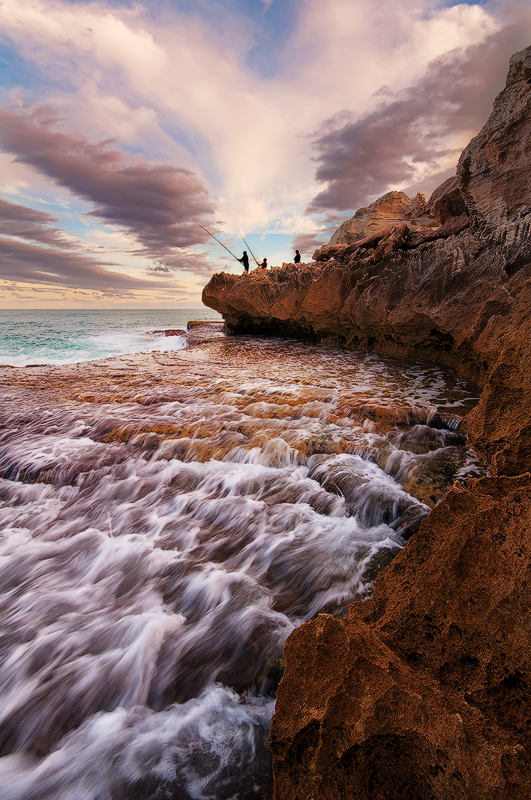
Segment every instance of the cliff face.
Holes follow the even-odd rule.
[[[461,189],[468,209],[475,221],[488,227],[494,231],[515,225],[531,211],[530,181],[531,141],[530,93],[531,81],[531,47],[512,57],[505,90],[496,98],[492,114],[484,127],[463,152],[458,167]]]
[[[438,228],[401,221],[384,229],[356,231],[349,240],[345,233],[315,254],[316,263],[242,276],[215,275],[204,290],[203,301],[223,314],[229,330],[301,335],[398,356],[412,356],[448,364],[482,385],[480,403],[467,419],[470,443],[492,463],[491,477],[451,490],[388,569],[378,578],[372,600],[352,606],[348,620],[337,620],[324,614],[293,632],[286,645],[286,672],[280,687],[271,738],[277,798],[437,799],[512,800],[527,798],[531,784],[531,482],[528,472],[531,460],[531,48],[513,55],[505,90],[497,98],[490,119],[461,155],[456,178],[443,184],[430,199],[429,211],[440,223]]]

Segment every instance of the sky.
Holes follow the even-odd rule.
[[[454,171],[461,150],[485,123],[497,93],[504,87],[510,55],[531,44],[531,6],[527,0],[456,3],[446,0],[183,0],[106,0],[0,0],[0,308],[199,308],[202,288],[215,271],[240,273],[243,267],[205,232],[206,227],[240,258],[244,248],[275,266],[292,260],[295,247],[307,261],[342,221],[389,190],[430,193]]]

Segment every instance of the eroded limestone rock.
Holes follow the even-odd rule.
[[[388,569],[377,578],[373,599],[353,606],[346,621],[323,615],[297,629],[289,638],[285,651],[287,668],[279,692],[271,739],[274,761],[276,800],[344,800],[527,800],[531,781],[531,446],[531,50],[513,56],[505,90],[497,97],[491,118],[462,154],[456,178],[442,185],[430,201],[440,227],[418,226],[380,214],[378,229],[343,232],[315,264],[243,279],[216,275],[205,289],[204,302],[224,314],[228,330],[311,336],[348,346],[449,364],[482,386],[480,401],[467,420],[470,442],[492,465],[490,477],[451,489]]]
[[[529,796],[531,651],[529,641],[531,590],[531,536],[531,476],[514,478],[489,478],[474,482],[466,489],[455,487],[422,525],[407,547],[380,576],[372,599],[353,605],[346,621],[323,615],[292,633],[285,648],[286,672],[279,689],[271,740],[275,761],[275,797],[280,800],[350,798],[377,800],[491,800],[523,800]]]
[[[429,224],[433,219],[429,212],[424,195],[418,194],[412,200],[403,192],[393,191],[386,194],[367,207],[359,209],[353,217],[342,224],[331,238],[331,244],[351,244],[370,235],[391,227],[409,223],[413,226]]]
[[[500,234],[503,228],[510,220],[529,215],[531,208],[531,49],[528,48],[512,56],[505,89],[495,99],[493,112],[484,127],[463,151],[458,166],[458,174],[460,185],[468,210],[476,223]]]

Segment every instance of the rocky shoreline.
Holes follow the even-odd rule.
[[[490,476],[450,490],[405,549],[378,579],[372,599],[352,606],[347,620],[323,615],[295,630],[286,643],[286,672],[280,687],[271,737],[277,800],[334,798],[518,800],[528,798],[531,781],[531,567],[531,392],[531,47],[512,57],[506,87],[496,100],[490,119],[461,155],[456,178],[437,189],[425,208],[420,201],[387,196],[365,211],[314,256],[316,262],[243,276],[215,275],[204,289],[203,302],[223,314],[227,331],[301,336],[394,356],[411,357],[446,364],[480,385],[482,397],[466,421],[470,443],[491,465]]]

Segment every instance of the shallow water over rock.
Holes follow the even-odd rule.
[[[80,365],[1,370],[0,455],[0,603],[3,611],[0,638],[0,782],[5,800],[103,800],[182,798],[256,798],[270,795],[270,761],[266,742],[282,661],[283,643],[293,627],[323,612],[342,615],[353,600],[365,598],[378,571],[390,561],[452,482],[480,471],[459,429],[459,420],[477,399],[470,387],[436,367],[409,364],[297,342],[223,337],[205,330],[183,351],[129,356]]]

